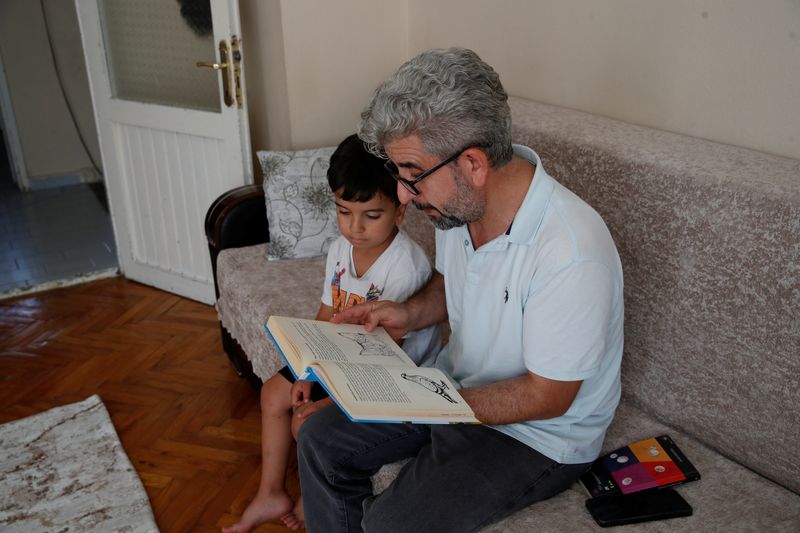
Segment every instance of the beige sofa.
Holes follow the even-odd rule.
[[[692,517],[622,527],[634,531],[800,531],[800,212],[800,161],[664,132],[521,99],[511,99],[515,141],[535,149],[548,172],[595,207],[605,219],[617,243],[625,272],[626,322],[622,401],[603,445],[607,451],[639,439],[669,433],[699,469],[703,479],[678,488],[695,510]],[[207,226],[219,297],[217,304],[226,350],[240,373],[265,380],[281,365],[258,321],[273,313],[312,317],[318,305],[318,281],[323,275],[323,258],[266,262],[264,254],[266,227],[257,230],[261,237],[247,236],[252,223],[265,225],[261,192],[245,188],[224,195],[209,211]],[[585,493],[578,486],[515,514],[485,531],[589,531],[598,528],[584,508]],[[432,228],[411,209],[404,227],[433,254]],[[377,491],[390,481],[396,466],[384,469],[374,480]],[[254,211],[246,216],[235,211],[248,203]]]

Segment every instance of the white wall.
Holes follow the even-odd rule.
[[[381,0],[294,1],[290,0],[241,0],[242,31],[246,49],[247,87],[250,120],[254,149],[296,149],[336,144],[348,134],[354,132],[362,109],[378,83],[387,77],[408,57],[407,4],[403,1]]]
[[[385,0],[338,0],[334,2],[302,2],[283,0],[281,4],[287,76],[289,88],[289,109],[292,119],[292,140],[295,147],[314,146],[337,143],[346,135],[355,131],[361,111],[378,83],[390,75],[407,57],[407,9],[404,2]]]
[[[91,158],[96,165],[101,166],[101,156],[95,121],[83,48],[75,3],[71,1],[65,2],[61,0],[45,0],[45,6],[48,24],[54,47],[54,53],[66,95],[73,110],[78,128],[82,135]]]
[[[291,120],[289,113],[288,96],[280,0],[240,0],[240,12],[242,35],[243,61],[246,72],[246,88],[251,141],[253,151],[261,149],[292,149]]]
[[[473,48],[498,71],[510,94],[612,117],[630,122],[800,159],[800,0],[552,0],[483,2],[479,0],[409,0],[411,55],[428,48],[458,45]]]
[[[277,89],[255,94],[248,87],[250,107],[272,109],[272,116],[250,116],[253,128],[274,132],[255,147],[296,148],[332,143],[351,130],[375,86],[405,60],[426,48],[460,45],[473,48],[498,71],[511,94],[662,129],[800,159],[800,0],[495,0],[399,0],[393,1],[243,0],[243,19],[249,6],[258,5],[258,19],[243,20],[245,37],[258,30],[262,55],[281,55],[257,66],[248,65],[249,83],[258,69],[283,78]],[[278,38],[283,53],[273,44]]]
[[[77,175],[86,180],[96,179],[91,162],[82,145],[59,86],[49,49],[40,2],[27,0],[1,0],[0,5],[0,52],[6,72],[7,87],[15,116],[17,129],[29,180],[33,186],[51,176]],[[46,2],[47,13],[55,49],[65,86],[90,151],[99,165],[99,152],[86,74],[74,6],[71,2]]]

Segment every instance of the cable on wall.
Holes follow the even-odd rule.
[[[91,154],[85,139],[78,124],[73,108],[66,93],[63,82],[62,77],[55,54],[49,25],[45,7],[44,0],[40,0],[40,2],[48,45],[54,68],[60,89],[70,116],[74,125],[80,141],[94,169],[100,176],[104,178],[104,174],[101,170]]]

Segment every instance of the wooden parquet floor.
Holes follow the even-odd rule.
[[[214,308],[120,278],[114,278],[0,302],[0,424],[99,394],[107,408],[124,447],[146,488],[158,524],[162,532],[194,532],[215,531],[234,522],[256,491],[260,469],[260,411],[257,392],[235,374],[222,350]],[[290,467],[289,490],[294,497],[299,492],[295,463]],[[258,528],[259,533],[290,532],[278,522]]]

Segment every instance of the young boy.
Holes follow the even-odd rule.
[[[316,320],[329,320],[335,314],[354,305],[380,299],[404,302],[427,282],[431,274],[431,266],[422,248],[397,227],[404,217],[405,206],[400,204],[397,195],[397,184],[383,166],[384,161],[370,154],[356,135],[351,135],[338,146],[330,161],[328,180],[335,197],[338,226],[342,235],[331,246],[327,255],[326,274],[321,303]],[[293,502],[285,490],[285,476],[292,440],[302,422],[318,410],[333,403],[319,385],[308,382],[296,382],[287,366],[263,385],[261,393],[262,421],[262,473],[258,492],[236,525],[223,529],[223,533],[245,533],[270,519],[279,518],[290,528],[297,529],[303,526],[302,501]],[[438,326],[407,335],[403,342],[404,351],[418,364],[429,364],[438,351],[441,339]]]

